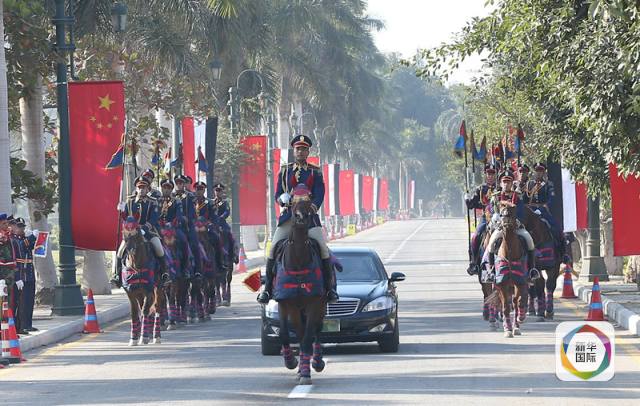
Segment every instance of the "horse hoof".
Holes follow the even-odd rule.
[[[543,316],[538,316],[536,321],[539,322],[543,322],[545,321],[545,317]]]
[[[520,329],[514,329],[513,331],[513,335],[519,336],[523,334],[521,332]]]
[[[136,346],[138,345],[138,341],[133,339],[130,339],[128,345],[130,347]]]
[[[509,330],[508,330],[504,332],[504,337],[507,338],[513,338],[513,332]]]
[[[224,300],[221,302],[221,306],[228,307],[230,306],[230,301],[226,300]]]
[[[286,368],[291,370],[295,369],[298,365],[298,361],[294,358],[289,362],[288,363],[285,359],[285,366]]]
[[[299,385],[312,385],[312,381],[310,377],[305,377],[301,376],[298,382]]]
[[[490,330],[492,331],[496,331],[497,329],[497,323],[495,322],[490,322],[489,325]]]
[[[324,369],[326,365],[324,361],[322,360],[318,361],[320,362],[312,362],[312,366],[315,371],[318,372],[322,372]]]
[[[139,344],[141,345],[145,345],[149,344],[149,338],[142,338],[139,340]]]
[[[155,344],[161,344],[161,338],[154,338],[152,343]]]
[[[554,313],[552,312],[546,312],[545,315],[545,319],[552,320],[553,320],[554,316]]]
[[[169,324],[166,329],[168,331],[169,331],[177,329],[177,325],[175,324]]]
[[[536,314],[535,310],[529,310],[528,313],[529,316],[535,316]]]

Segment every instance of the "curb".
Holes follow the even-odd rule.
[[[639,315],[616,302],[608,298],[603,294],[601,294],[604,312],[610,320],[614,321],[622,328],[637,336],[640,332],[640,315]],[[578,283],[574,281],[574,288],[578,297],[585,303],[590,303],[591,293],[591,288]]]
[[[67,322],[36,335],[25,336],[20,338],[20,343],[21,351],[24,352],[61,341],[76,334],[82,333],[84,326],[84,316],[75,320]],[[102,324],[106,324],[125,317],[129,315],[130,311],[130,304],[127,302],[97,312],[98,321]]]

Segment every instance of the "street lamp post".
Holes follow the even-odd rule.
[[[239,95],[239,81],[243,74],[250,72],[256,74],[260,82],[261,93],[264,89],[264,83],[261,75],[257,70],[251,69],[247,69],[240,72],[236,79],[236,86],[229,87],[229,100],[228,104],[230,109],[229,120],[230,118],[230,129],[233,137],[237,139],[240,129],[240,105],[241,99]],[[232,231],[237,242],[241,243],[241,239],[239,195],[239,175],[234,172],[231,186],[232,202]]]
[[[59,270],[60,274],[59,283],[55,286],[52,312],[57,315],[81,315],[85,309],[79,285],[76,280],[75,248],[71,232],[71,210],[70,206],[71,194],[71,176],[69,126],[67,74],[66,54],[74,50],[74,44],[66,42],[66,26],[74,23],[74,18],[65,14],[65,0],[55,0],[55,16],[53,20],[56,31],[56,42],[55,47],[58,54],[58,60],[56,65],[57,81],[57,105],[59,124],[58,162],[59,192],[59,201],[58,205],[59,217]]]
[[[606,270],[604,259],[600,253],[600,224],[599,207],[600,201],[599,196],[588,198],[588,235],[586,251],[587,255],[582,260],[582,267],[579,278],[592,282],[596,276],[602,281],[608,281],[609,277]]]

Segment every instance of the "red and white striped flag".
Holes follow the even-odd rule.
[[[567,169],[562,168],[562,182],[563,226],[564,232],[572,232],[587,228],[587,205],[586,188],[584,184],[580,183],[575,183]]]

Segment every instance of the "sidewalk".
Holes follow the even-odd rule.
[[[40,330],[20,337],[21,352],[25,352],[58,342],[77,334],[81,334],[84,326],[84,315],[72,316],[61,316],[51,315],[51,307],[37,307],[34,312],[33,326]],[[113,289],[111,295],[95,295],[94,299],[99,323],[102,329],[108,323],[130,316],[130,305],[124,289]],[[246,263],[247,268],[251,269],[265,264],[263,249],[246,253],[247,258]]]
[[[623,283],[622,276],[610,276],[611,281],[605,282],[600,282],[604,312],[611,323],[615,322],[622,328],[628,330],[631,334],[640,335],[640,294],[635,283]],[[573,281],[575,294],[586,303],[590,303],[592,285],[582,281]]]

